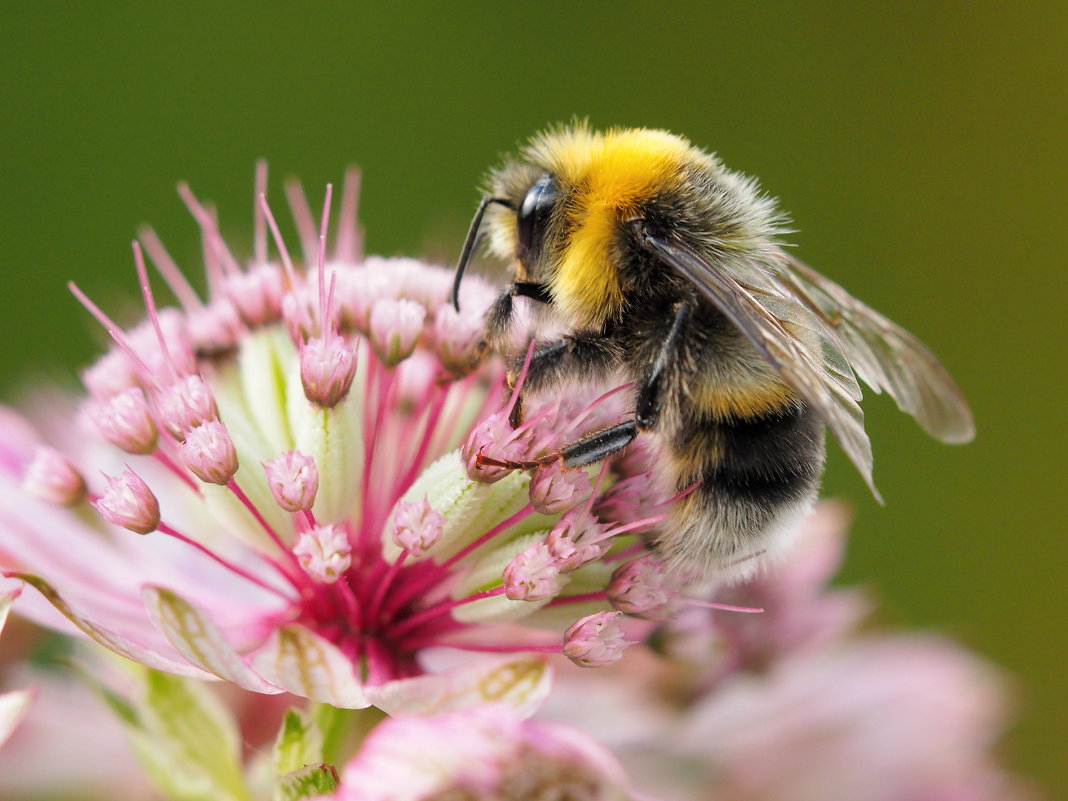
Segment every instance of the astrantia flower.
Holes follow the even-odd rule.
[[[254,258],[242,267],[219,234],[216,219],[184,186],[179,189],[203,233],[209,299],[200,299],[150,230],[142,235],[143,246],[181,305],[158,310],[138,244],[133,247],[148,319],[124,330],[75,287],[71,288],[113,338],[113,348],[83,374],[88,394],[78,410],[35,408],[39,434],[12,411],[0,423],[0,564],[6,576],[33,585],[18,608],[41,623],[81,631],[112,650],[156,668],[186,675],[223,678],[264,694],[288,691],[341,706],[432,709],[485,697],[527,703],[545,687],[544,654],[562,653],[589,667],[613,661],[657,619],[679,605],[681,589],[650,556],[637,571],[627,565],[645,552],[637,538],[663,515],[641,441],[612,463],[570,473],[550,461],[532,477],[500,462],[544,456],[585,433],[618,422],[627,411],[626,393],[601,389],[530,401],[520,428],[509,426],[501,366],[481,352],[482,315],[495,291],[475,277],[464,281],[462,314],[447,304],[450,272],[407,259],[361,258],[353,176],[346,182],[335,248],[326,255],[329,190],[318,231],[298,186],[289,189],[307,267],[294,265],[262,195],[266,173],[260,173]],[[267,229],[273,233],[279,259],[268,259]]]
[[[510,707],[491,705],[425,718],[395,718],[380,722],[342,773],[335,801],[430,801],[434,799],[559,799],[563,801],[603,801],[631,798],[621,765],[608,752],[575,729],[521,719]]]

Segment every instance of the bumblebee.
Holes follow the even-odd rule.
[[[606,377],[623,372],[635,385],[633,418],[587,436],[533,462],[490,462],[528,470],[560,459],[565,467],[579,467],[602,460],[627,446],[641,432],[650,432],[657,445],[659,471],[673,493],[696,487],[675,504],[651,544],[670,566],[693,577],[737,579],[753,572],[763,556],[779,550],[814,501],[823,469],[825,428],[831,430],[874,494],[871,445],[865,431],[858,376],[876,392],[885,391],[931,435],[947,443],[963,443],[975,435],[971,414],[956,384],[929,350],[913,336],[789,254],[782,247],[785,219],[753,180],[725,168],[718,158],[691,145],[686,139],[661,130],[622,128],[599,133],[579,123],[537,134],[516,157],[491,173],[490,190],[478,207],[457,266],[452,300],[456,307],[462,275],[480,239],[487,234],[491,252],[513,264],[514,277],[487,312],[484,339],[491,349],[506,340],[516,296],[528,298],[566,333],[536,343],[521,391],[544,392],[577,377]]]

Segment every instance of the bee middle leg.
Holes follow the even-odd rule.
[[[560,460],[565,467],[582,467],[602,460],[620,451],[632,442],[640,431],[656,429],[662,411],[663,393],[667,374],[673,370],[680,357],[680,349],[684,340],[683,333],[690,319],[692,309],[688,303],[682,302],[676,305],[671,326],[661,345],[650,371],[639,389],[635,414],[635,418],[587,435],[540,459],[529,461],[502,461],[479,456],[480,463],[516,469],[534,469]],[[546,367],[540,368],[545,372],[549,372],[554,359],[562,360],[570,337],[535,351],[528,373],[528,380],[540,351]]]

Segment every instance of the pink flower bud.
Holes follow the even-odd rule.
[[[188,431],[185,439],[179,446],[179,453],[186,467],[204,482],[226,486],[238,469],[238,461],[234,444],[223,424],[218,419],[205,422]]]
[[[550,599],[559,594],[563,587],[563,580],[560,568],[555,558],[544,541],[538,541],[517,554],[509,563],[503,573],[503,579],[506,597],[510,599],[536,602]]]
[[[128,356],[120,350],[112,350],[82,372],[82,382],[92,396],[100,400],[106,400],[126,389],[137,386],[138,382],[136,373]]]
[[[529,446],[529,433],[524,430],[513,430],[509,424],[505,413],[497,412],[477,422],[461,449],[461,457],[467,473],[472,480],[484,483],[493,483],[503,478],[513,471],[509,468],[478,464],[478,458],[480,454],[500,460],[519,460],[523,459]]]
[[[230,274],[226,279],[223,291],[237,310],[242,320],[250,327],[258,327],[278,320],[282,312],[282,298],[284,292],[282,271],[274,264],[261,264],[253,267],[247,272]]]
[[[650,619],[663,619],[673,614],[678,605],[681,589],[681,581],[678,576],[668,572],[662,562],[650,553],[622,565],[615,571],[607,589],[608,600],[615,609],[624,613]]]
[[[366,333],[369,329],[369,322],[372,308],[379,299],[386,297],[395,297],[397,292],[396,282],[380,258],[371,257],[361,266],[355,269],[345,271],[346,280],[338,283],[337,292],[340,302],[342,320],[354,330]]]
[[[627,524],[652,517],[659,512],[665,499],[652,474],[642,473],[624,479],[599,496],[594,505],[594,513],[602,520],[620,524]],[[636,530],[647,531],[655,525],[651,523]]]
[[[295,450],[286,452],[264,464],[269,488],[276,503],[286,511],[293,512],[312,509],[318,489],[319,476],[313,459]]]
[[[245,329],[237,310],[227,299],[217,299],[207,306],[187,311],[188,328],[190,343],[199,356],[223,354],[232,350]]]
[[[135,386],[118,393],[103,403],[91,403],[89,407],[89,416],[103,437],[124,451],[134,454],[148,454],[154,451],[158,438],[158,430],[150,412],[143,391]]]
[[[559,514],[592,496],[593,488],[587,473],[580,469],[565,469],[559,461],[535,471],[532,476],[529,490],[530,500],[535,510],[539,513],[553,515]]]
[[[163,333],[163,339],[166,344],[166,354],[163,350],[155,326],[148,321],[143,322],[127,334],[128,341],[141,360],[148,368],[151,377],[182,375],[194,373],[197,367],[196,357],[190,345],[184,314],[176,309],[166,308],[158,311],[158,321]]]
[[[301,347],[300,358],[300,373],[305,395],[308,400],[322,407],[331,408],[339,403],[347,394],[351,386],[356,370],[356,353],[349,343],[342,337],[336,334],[329,334],[324,338],[315,337],[309,340]]]
[[[217,417],[218,413],[214,397],[210,389],[199,375],[194,374],[182,377],[159,392],[154,399],[158,417],[162,426],[178,441],[184,440],[191,429]]]
[[[92,502],[93,506],[106,521],[123,527],[140,534],[148,534],[158,527],[160,520],[160,512],[157,499],[145,482],[131,470],[127,469],[118,477],[105,476],[107,487],[99,500]]]
[[[466,305],[461,312],[457,312],[451,304],[443,304],[436,311],[431,331],[435,351],[446,370],[457,375],[463,375],[471,371],[478,363],[482,355],[482,346],[484,326],[481,311]]]
[[[292,290],[282,297],[282,318],[287,331],[295,343],[302,343],[306,341],[321,329],[313,309],[317,307],[311,304],[312,295],[306,287],[300,287]]]
[[[387,366],[392,367],[410,356],[422,331],[427,311],[422,305],[407,299],[382,298],[377,301],[372,308],[369,321],[369,340],[376,355]]]
[[[546,539],[546,545],[561,571],[569,572],[599,559],[608,549],[606,529],[586,510],[573,510],[561,518],[553,528]]]
[[[317,581],[328,584],[334,583],[351,565],[351,547],[344,529],[336,524],[316,527],[301,533],[293,552],[306,572]]]
[[[82,500],[86,491],[85,481],[71,462],[60,452],[50,447],[41,445],[37,447],[23,477],[23,488],[36,498],[51,503],[62,505],[72,505]]]
[[[422,501],[414,503],[399,502],[394,510],[394,521],[393,542],[414,557],[422,557],[440,540],[444,530],[445,519],[429,505],[425,497]]]
[[[580,667],[601,667],[615,662],[621,659],[623,650],[636,641],[626,639],[621,624],[622,613],[617,611],[596,613],[583,618],[568,628],[564,635],[563,654]]]

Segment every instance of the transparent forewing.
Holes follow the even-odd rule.
[[[860,389],[835,335],[821,315],[814,313],[783,289],[776,277],[759,264],[735,259],[714,263],[684,243],[675,240],[644,235],[641,240],[644,246],[687,279],[745,335],[803,401],[827,424],[874,494],[879,497],[872,481],[872,456],[870,442],[864,430],[863,412],[857,402],[861,396]]]
[[[945,443],[969,442],[974,436],[974,423],[968,407],[958,387],[938,360],[917,338],[846,292],[842,287],[782,252],[782,270],[775,275],[784,291],[794,296],[825,321],[836,333],[850,365],[859,377],[877,392],[886,391],[902,411],[912,415],[927,432]]]

